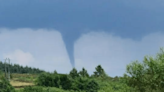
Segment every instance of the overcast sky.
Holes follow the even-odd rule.
[[[12,63],[16,63],[20,64],[24,66],[26,65],[39,68],[48,71],[52,71],[56,70],[60,73],[69,73],[72,67],[76,67],[79,71],[84,66],[87,70],[91,75],[95,69],[97,65],[101,64],[104,69],[109,76],[121,76],[125,71],[126,65],[131,62],[137,60],[141,61],[145,55],[155,55],[159,51],[160,47],[164,46],[164,17],[164,1],[162,0],[103,0],[0,0],[0,60],[3,61],[6,57],[10,58]]]

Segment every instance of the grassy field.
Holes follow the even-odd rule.
[[[11,75],[12,79],[12,80],[16,81],[27,82],[32,82],[39,76],[35,74],[13,74]]]
[[[23,88],[27,86],[35,86],[34,82],[38,76],[37,74],[12,74],[11,77],[10,84],[15,88],[17,92],[22,92]],[[66,91],[58,88],[52,87],[42,87],[45,92],[48,92],[46,91],[51,92],[69,92],[71,91]]]
[[[11,77],[10,84],[17,89],[22,88],[28,86],[34,86],[35,85],[34,82],[36,80],[37,76],[36,74],[12,74]]]
[[[34,84],[35,83],[23,82],[19,81],[15,81],[11,80],[10,83],[10,84],[16,88],[19,88],[27,86],[33,86]]]

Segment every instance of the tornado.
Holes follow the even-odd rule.
[[[70,61],[71,64],[73,68],[75,67],[75,63],[74,52],[74,42],[79,38],[80,34],[80,32],[76,31],[60,31],[62,35],[63,40],[65,44],[66,48]]]

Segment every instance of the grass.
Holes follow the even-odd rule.
[[[41,85],[41,88],[43,88],[43,92],[76,92],[74,91],[69,91],[71,90],[67,91],[69,90],[64,90],[59,88],[51,87],[42,87]],[[23,88],[19,88],[21,89],[16,89],[16,92],[23,92]],[[40,86],[35,86],[38,87]]]
[[[34,74],[12,74],[11,77],[10,84],[17,90],[21,89],[27,86],[34,86],[35,85],[34,82],[36,79],[38,75]]]
[[[12,80],[16,81],[25,82],[34,82],[38,75],[34,74],[12,74]]]
[[[15,81],[11,80],[10,83],[10,84],[16,88],[27,86],[33,86],[35,84],[33,83],[25,82]]]

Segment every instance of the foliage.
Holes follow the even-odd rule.
[[[39,75],[36,81],[36,85],[40,86],[53,87],[61,88],[65,90],[83,91],[92,92],[97,92],[97,91],[99,87],[98,83],[97,82],[93,80],[88,77],[80,76],[78,76],[78,73],[76,69],[74,67],[70,72],[70,74],[68,75],[61,74],[57,74],[57,72],[53,73],[44,73],[40,74],[40,77]],[[86,73],[86,70],[85,71]]]
[[[100,66],[102,65],[99,65],[95,68],[97,73],[95,73],[90,77],[86,70],[84,68],[80,71],[79,72],[74,68],[71,70],[69,74],[58,74],[56,70],[52,73],[50,73],[44,72],[38,75],[39,74],[12,74],[13,78],[12,80],[27,82],[32,82],[31,78],[34,79],[36,78],[36,82],[35,80],[36,86],[26,87],[25,88],[21,90],[17,90],[17,92],[28,92],[27,90],[31,90],[29,92],[39,92],[34,90],[39,90],[36,88],[42,88],[44,89],[40,92],[139,92],[136,87],[137,86],[132,86],[132,84],[129,84],[131,80],[130,81],[131,76],[126,75],[123,77],[117,77],[119,76],[114,77],[110,77],[106,75],[104,69]],[[162,92],[160,91],[153,91],[156,92]],[[150,88],[144,87],[147,89],[149,89]],[[150,90],[148,91],[152,92]],[[25,90],[27,91],[24,91]]]
[[[2,75],[0,75],[0,92],[15,92],[15,91],[14,87],[12,87],[8,80]],[[1,74],[3,74],[2,71]]]
[[[69,80],[68,75],[64,75],[55,73],[51,74],[52,73],[43,73],[39,75],[36,81],[35,80],[36,85],[41,86],[51,87],[55,87],[60,88],[61,87],[66,90],[71,89],[72,84],[70,78]]]
[[[79,77],[79,74],[75,68],[74,68],[70,71],[69,75],[71,78],[75,78]]]
[[[53,87],[49,87],[37,86],[32,86],[32,88],[35,87],[36,88],[37,87],[43,89],[41,92],[86,92],[84,91],[80,91],[68,90],[64,90],[60,88]],[[24,89],[18,89],[20,90],[16,90],[16,92],[24,92]],[[29,92],[37,92],[35,91],[26,91]]]
[[[33,86],[35,87],[29,86],[28,86],[24,88],[22,92],[43,92],[43,88],[41,87],[37,87]]]
[[[11,64],[8,64],[7,62],[6,66],[9,66],[10,68],[10,72],[13,73],[40,73],[44,72],[44,71],[37,68],[33,68],[26,66],[24,67],[18,64],[13,64],[15,65]],[[5,63],[4,64],[1,60],[0,63],[0,70],[4,72],[5,72]],[[7,71],[8,71],[8,70],[7,69]]]
[[[16,81],[23,82],[31,83],[35,81],[38,76],[37,74],[23,74],[13,73],[12,75],[11,73],[12,79],[12,81]]]
[[[72,82],[68,76],[69,75],[60,75],[60,84],[62,88],[62,89],[69,90],[70,90],[72,86]]]
[[[129,86],[134,87],[137,91],[142,92],[150,92],[148,91],[157,92],[163,92],[164,90],[163,85],[164,87],[164,76],[163,78],[164,74],[164,50],[162,49],[161,48],[159,53],[157,53],[156,57],[146,56],[143,61],[144,62],[140,62],[136,61],[131,63],[132,64],[127,65],[127,74],[125,74],[126,81]]]
[[[4,74],[0,69],[0,78],[3,77],[3,73]]]
[[[89,77],[89,75],[86,69],[85,68],[81,68],[83,69],[79,72],[79,76],[82,77]]]
[[[86,92],[98,92],[99,86],[97,82],[93,80],[91,80],[87,85],[87,87]]]
[[[99,65],[95,68],[96,70],[92,76],[97,77],[107,77],[107,76],[104,70],[101,66],[102,65]]]
[[[40,73],[40,77],[39,75],[36,81],[35,80],[36,85],[41,86],[46,86],[55,87],[59,87],[59,80],[60,82],[59,75],[57,74],[43,73],[41,75]]]

